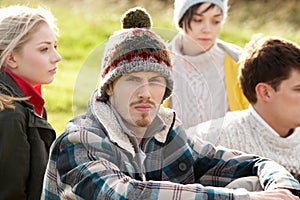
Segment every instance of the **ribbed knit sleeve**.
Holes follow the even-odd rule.
[[[270,158],[282,165],[299,179],[300,169],[300,132],[297,128],[294,134],[287,138],[278,137],[270,132],[270,128],[266,127],[250,113],[248,109],[246,110],[226,113],[226,117],[203,123],[188,130],[190,135],[197,135],[206,140],[216,145],[221,145],[230,148],[253,154],[257,154],[261,156]]]

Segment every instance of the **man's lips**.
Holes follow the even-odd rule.
[[[154,107],[150,104],[138,104],[134,106],[135,109],[141,112],[148,112]]]

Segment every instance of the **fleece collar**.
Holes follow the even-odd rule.
[[[133,145],[130,141],[129,137],[124,131],[124,130],[118,121],[115,114],[110,105],[105,102],[97,101],[97,91],[95,91],[90,100],[91,111],[95,117],[103,125],[106,130],[111,141],[115,143],[124,149],[128,151],[135,157],[135,153]],[[172,125],[173,120],[174,116],[174,112],[171,109],[160,107],[156,121],[156,123],[160,121],[163,123],[163,129],[158,132],[154,134],[154,138],[161,143],[165,143],[167,138],[168,133]]]

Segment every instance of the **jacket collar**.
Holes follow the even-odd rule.
[[[25,80],[21,77],[14,73],[8,70],[6,72],[13,80],[16,84],[22,91],[26,97],[29,97],[28,102],[34,105],[34,110],[41,116],[42,116],[43,108],[45,102],[41,94],[41,85],[37,86],[38,87],[33,87]]]
[[[91,111],[97,120],[103,125],[106,130],[111,141],[115,143],[124,149],[129,151],[135,157],[135,153],[133,145],[130,141],[129,136],[124,129],[123,125],[119,123],[116,115],[109,103],[97,101],[97,91],[95,91],[90,100]],[[158,141],[162,143],[166,143],[167,136],[170,129],[174,120],[174,111],[170,109],[166,108],[160,107],[157,118],[154,121],[156,127],[161,127],[161,129],[158,129],[156,133],[152,125],[149,126],[149,132],[147,129],[146,134],[150,134]]]
[[[10,92],[17,97],[24,97],[24,93],[23,92],[17,85],[13,80],[7,73],[2,70],[0,70],[0,83],[4,85],[7,89],[8,87],[9,92]]]

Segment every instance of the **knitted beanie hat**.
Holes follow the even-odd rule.
[[[171,76],[171,62],[164,41],[159,36],[148,29],[144,28],[132,28],[128,29],[125,29],[115,32],[109,39],[107,43],[102,64],[102,72],[98,92],[98,100],[103,101],[107,101],[108,97],[106,90],[109,84],[113,82],[118,77],[128,73],[144,71],[159,72],[166,80],[166,91],[164,95],[164,99],[171,95],[173,88],[173,80]]]
[[[124,12],[124,13],[122,16],[120,22],[121,20],[122,27],[123,29],[130,28],[151,28],[152,26],[152,20],[150,14],[143,8],[138,6],[130,9]]]
[[[223,15],[223,19],[225,19],[227,16],[228,7],[227,4],[228,0],[175,0],[174,3],[174,22],[177,27],[178,27],[180,21],[183,16],[189,8],[196,4],[201,3],[206,3],[206,2],[215,4],[216,5],[222,10]]]

